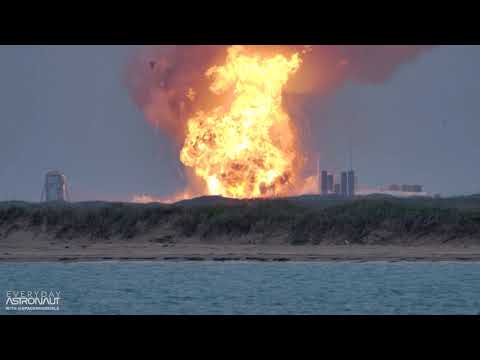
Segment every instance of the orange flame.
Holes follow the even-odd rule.
[[[165,203],[169,204],[171,203],[175,203],[182,200],[190,199],[196,196],[200,196],[198,194],[187,189],[187,190],[182,191],[170,196],[159,197],[153,196],[146,194],[136,194],[132,196],[131,201],[135,203],[144,204],[154,203],[156,202],[161,203]]]
[[[295,185],[298,170],[303,158],[297,147],[295,129],[289,115],[282,109],[282,91],[290,76],[296,72],[301,64],[300,54],[296,53],[289,57],[279,54],[269,57],[256,54],[249,54],[247,48],[240,46],[230,46],[225,65],[212,67],[204,74],[212,81],[209,89],[215,95],[228,99],[225,103],[207,112],[199,111],[188,119],[186,138],[179,157],[183,164],[194,169],[195,173],[205,181],[209,194],[238,198],[262,197],[289,194]]]

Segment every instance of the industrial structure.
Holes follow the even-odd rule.
[[[341,172],[341,180],[340,184],[341,190],[341,195],[343,196],[347,196],[348,190],[348,180],[347,173],[348,172],[345,171]]]
[[[423,191],[423,186],[421,185],[409,185],[405,184],[401,185],[393,184],[387,187],[388,192],[389,191],[394,191],[412,193],[422,193]]]
[[[319,189],[319,194],[320,192],[323,196],[324,195],[328,194],[328,183],[327,185],[328,172],[324,170],[322,170],[321,173],[321,178],[318,179]]]
[[[321,169],[320,162],[320,156],[317,154],[317,185],[318,193],[324,196],[333,195],[352,198],[360,191],[356,188],[358,183],[356,174],[354,170],[353,161],[353,155],[352,136],[348,140],[348,150],[346,153],[345,170],[336,173],[325,169]]]
[[[353,166],[353,151],[350,143],[346,167],[350,170],[340,172],[340,174],[336,176],[333,172],[330,172],[325,169],[321,170],[319,157],[317,161],[317,171],[318,193],[324,195],[335,194],[344,197],[355,197],[357,180]]]
[[[320,170],[317,176],[318,186],[318,193],[325,195],[333,194],[340,195],[346,197],[351,197],[355,196],[356,186],[356,178],[354,170],[342,171],[339,176],[339,182],[335,182],[335,174],[326,170]]]
[[[63,174],[58,171],[49,171],[45,176],[45,180],[43,188],[42,187],[41,201],[68,201],[70,200],[67,182],[66,178]]]
[[[355,172],[353,169],[353,153],[351,143],[350,148],[347,156],[347,160],[345,166],[348,170],[341,171],[336,174],[333,172],[325,169],[321,169],[319,157],[317,160],[317,173],[318,193],[324,196],[333,195],[349,198],[353,197],[357,194],[380,193],[386,193],[391,195],[403,197],[406,196],[425,196],[428,194],[424,192],[424,188],[422,185],[394,184],[374,190],[358,189],[358,180]]]
[[[355,184],[356,182],[355,173],[352,169],[347,172],[347,196],[349,197],[353,197],[355,194]]]
[[[341,190],[340,188],[340,184],[336,183],[335,182],[334,189],[334,194],[339,195],[340,195]]]
[[[327,179],[327,190],[330,194],[331,193],[334,191],[334,175],[332,174],[328,174]]]

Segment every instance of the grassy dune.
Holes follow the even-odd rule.
[[[480,244],[480,195],[442,199],[419,198],[404,199],[375,195],[348,200],[332,197],[309,196],[270,200],[235,200],[212,197],[194,199],[170,205],[164,204],[141,204],[94,202],[84,203],[51,203],[45,204],[17,202],[0,202],[0,239],[8,237],[19,231],[27,231],[36,234],[48,234],[50,238],[61,239],[89,238],[94,239],[132,239],[138,236],[147,236],[161,229],[168,241],[193,238],[208,242],[218,238],[233,242],[238,238],[249,236],[266,242],[276,238],[280,242],[294,245],[311,244],[382,244],[447,243],[466,242]]]

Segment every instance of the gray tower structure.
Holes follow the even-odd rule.
[[[321,194],[324,195],[328,194],[328,174],[326,170],[322,170],[321,173],[321,177],[320,181],[321,185]]]
[[[343,171],[342,173],[341,171],[341,180],[340,184],[341,190],[341,195],[346,197],[348,194],[348,179],[347,172]]]
[[[67,182],[66,177],[58,171],[49,171],[45,176],[45,182],[42,190],[41,201],[69,201],[69,196]]]
[[[347,189],[347,196],[349,197],[353,197],[355,194],[355,182],[356,182],[355,178],[355,174],[354,170],[349,170],[347,174],[347,184],[348,182]]]
[[[334,175],[332,174],[328,174],[327,177],[327,189],[328,193],[333,193],[334,189]]]

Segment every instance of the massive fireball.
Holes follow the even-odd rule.
[[[194,169],[195,174],[205,180],[210,195],[219,195],[236,198],[247,198],[285,195],[291,192],[296,181],[296,176],[302,157],[297,147],[295,129],[290,118],[282,107],[282,90],[291,76],[297,71],[301,64],[301,58],[298,53],[288,56],[280,54],[266,56],[249,52],[244,46],[230,46],[225,65],[209,67],[205,75],[211,82],[209,89],[213,96],[221,97],[223,104],[208,111],[197,111],[187,122],[186,138],[180,153],[180,159],[183,164]],[[189,95],[193,96],[194,92],[190,91]]]

